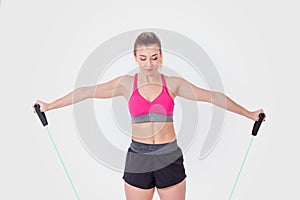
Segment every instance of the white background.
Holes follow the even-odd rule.
[[[44,129],[33,112],[31,106],[37,99],[50,102],[72,91],[80,68],[91,52],[103,42],[122,32],[143,28],[159,28],[172,30],[185,35],[199,44],[207,53],[213,61],[222,79],[226,95],[250,110],[264,109],[268,117],[254,142],[233,198],[238,200],[269,199],[300,199],[299,187],[300,179],[299,143],[298,116],[299,109],[298,78],[300,34],[299,21],[300,16],[298,1],[212,1],[208,2],[194,1],[82,1],[74,0],[32,1],[3,0],[0,6],[1,125],[0,154],[0,199],[10,200],[25,199],[37,200],[42,199],[76,199],[56,154]],[[197,159],[200,147],[194,146],[186,154],[185,164],[188,177],[187,182],[187,200],[203,199],[212,200],[228,199],[236,176],[250,139],[250,131],[253,125],[253,121],[227,111],[222,135],[214,151],[204,160]],[[92,158],[82,145],[76,132],[71,106],[47,112],[50,129],[82,200],[107,199],[125,199],[121,173],[105,167]],[[156,193],[154,199],[159,199]]]

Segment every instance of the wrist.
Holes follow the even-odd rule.
[[[52,110],[53,108],[53,104],[51,103],[47,103],[46,106],[46,111]]]
[[[246,112],[244,116],[250,119],[252,119],[252,112],[251,112],[247,110],[246,111]]]

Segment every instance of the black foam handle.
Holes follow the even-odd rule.
[[[259,116],[259,120],[257,121],[255,121],[252,132],[252,135],[255,136],[257,135],[259,129],[262,122],[265,117],[265,114],[264,113],[260,113]]]
[[[37,114],[39,118],[43,125],[44,126],[48,125],[48,124],[45,113],[43,112],[41,112],[40,107],[40,105],[38,104],[34,104],[34,107]]]

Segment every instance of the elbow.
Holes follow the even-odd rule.
[[[204,94],[199,97],[199,101],[202,101],[208,103],[214,104],[216,96],[215,92],[213,91],[206,90]]]
[[[209,91],[209,95],[210,97],[208,101],[213,104],[218,105],[222,105],[224,104],[225,106],[226,101],[226,97],[223,93],[215,91]]]

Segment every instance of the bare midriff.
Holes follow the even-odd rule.
[[[168,143],[174,141],[176,137],[174,126],[173,122],[147,122],[143,123],[140,123],[132,124],[132,139],[135,141],[148,144],[157,144]]]

